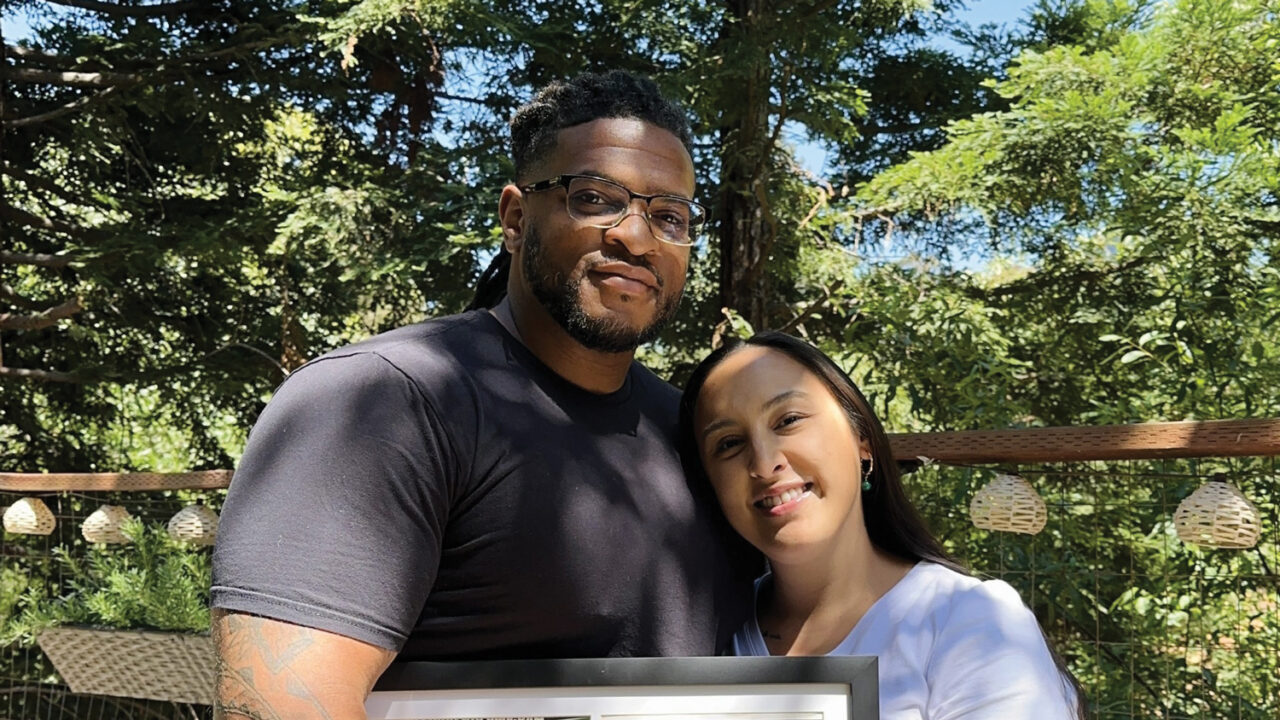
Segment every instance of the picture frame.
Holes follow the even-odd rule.
[[[522,719],[543,720],[876,720],[879,716],[877,659],[873,656],[843,657],[740,657],[511,660],[450,663],[414,662],[393,664],[377,683],[365,706],[370,720]]]

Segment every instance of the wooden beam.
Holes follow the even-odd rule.
[[[1247,419],[1239,420],[1168,422],[1105,426],[1059,427],[902,434],[890,434],[890,441],[895,457],[904,460],[923,456],[942,462],[965,463],[1016,463],[1264,456],[1280,456],[1280,419]]]
[[[1240,420],[1152,423],[1110,426],[1062,427],[902,434],[889,435],[894,455],[902,461],[924,456],[943,463],[1017,463],[1265,456],[1280,456],[1280,419],[1250,419]],[[33,493],[71,491],[151,491],[181,489],[223,489],[229,486],[233,470],[210,470],[180,473],[0,473],[0,491]]]
[[[232,476],[232,470],[209,470],[180,473],[0,473],[0,491],[34,493],[72,491],[151,491],[185,489],[222,489],[228,487]]]

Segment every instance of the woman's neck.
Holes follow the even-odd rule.
[[[758,623],[772,655],[823,655],[836,648],[852,630],[875,602],[903,578],[914,564],[878,550],[871,544],[860,522],[858,527],[842,534],[843,542],[827,550],[771,559],[773,580],[771,587],[765,588],[758,604]]]

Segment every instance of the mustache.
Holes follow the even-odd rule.
[[[646,270],[653,275],[660,290],[665,286],[665,280],[661,273],[652,262],[642,256],[635,256],[624,252],[600,252],[591,257],[586,259],[586,265],[583,272],[588,272],[603,264],[622,262]]]

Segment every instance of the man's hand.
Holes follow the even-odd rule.
[[[364,702],[374,683],[394,658],[394,652],[336,634],[245,614],[214,611],[212,633],[217,651],[217,671],[214,716],[216,720],[289,720],[314,718],[328,720],[366,720]]]

